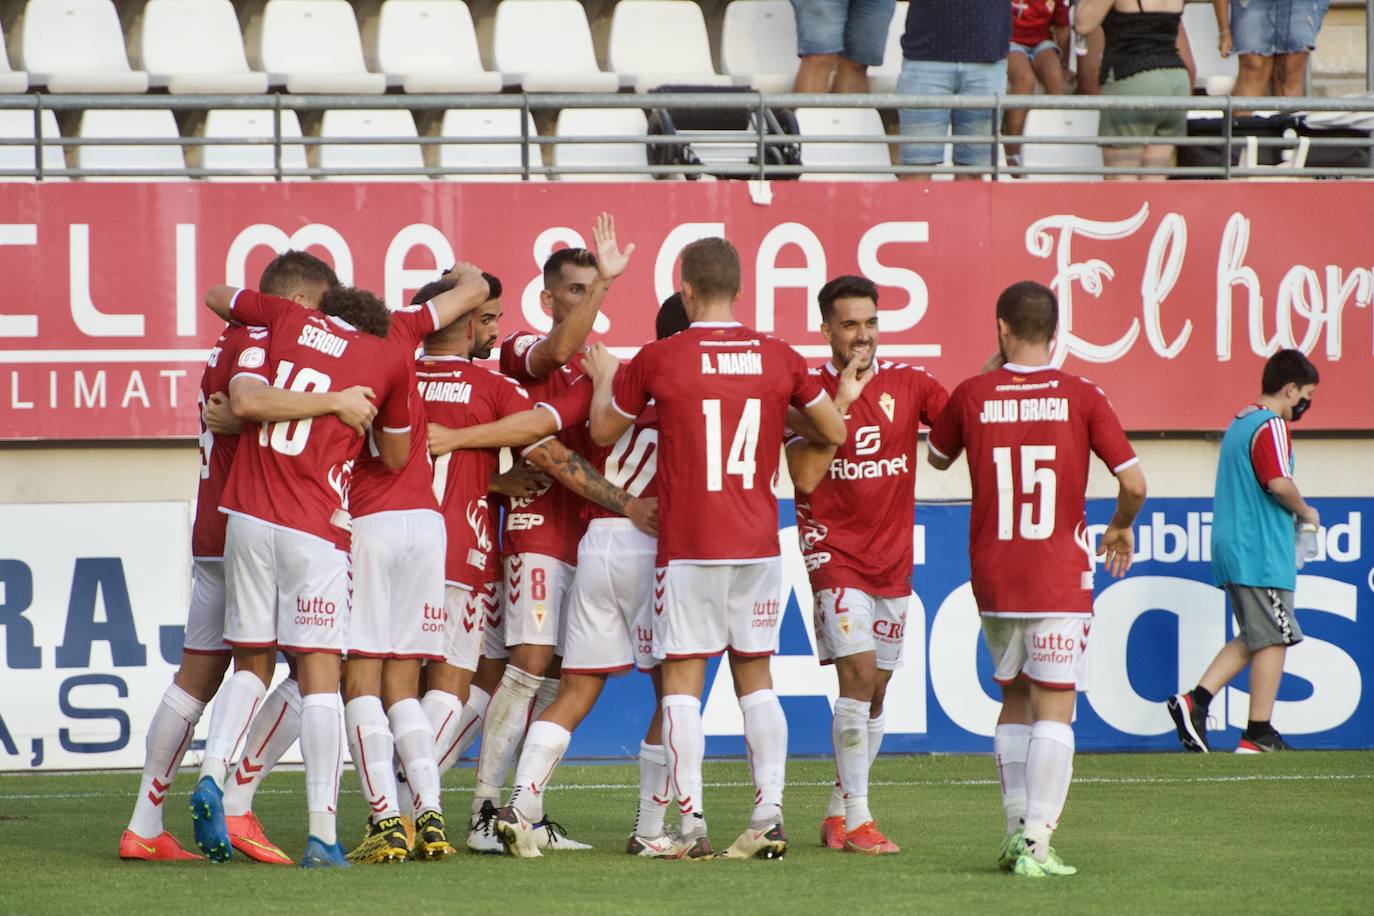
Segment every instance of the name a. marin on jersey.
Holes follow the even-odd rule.
[[[313,325],[307,324],[302,327],[297,343],[336,358],[342,356],[349,342],[335,335],[324,329]]]
[[[1037,398],[1003,399],[985,401],[978,419],[982,423],[1001,423],[1043,421],[1064,422],[1069,421],[1069,402],[1067,398],[1041,397]]]
[[[426,401],[470,404],[472,392],[472,383],[461,381],[433,381],[419,383],[418,387],[422,397]]]
[[[715,354],[715,366],[712,365],[711,354],[701,353],[701,374],[706,375],[716,374],[761,376],[763,373],[762,354],[757,352],[720,352]]]

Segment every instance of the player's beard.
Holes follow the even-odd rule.
[[[493,336],[481,342],[475,342],[469,354],[469,358],[474,360],[483,359],[490,357],[493,346],[497,338]]]

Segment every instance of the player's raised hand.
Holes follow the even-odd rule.
[[[506,472],[492,476],[488,491],[511,498],[532,498],[545,492],[551,487],[551,480],[539,470],[524,462],[519,462]]]
[[[215,392],[210,395],[202,412],[202,418],[207,429],[218,435],[232,435],[239,434],[242,429],[242,421],[233,415],[229,397],[225,392]]]
[[[471,262],[459,261],[445,273],[445,279],[453,280],[458,285],[471,285],[475,286],[479,284],[487,287],[487,282],[480,268]]]
[[[1112,577],[1121,578],[1130,568],[1134,551],[1134,537],[1131,527],[1108,527],[1101,539],[1098,549],[1098,556],[1102,558],[1107,571]]]
[[[639,530],[652,537],[657,537],[659,518],[657,498],[633,498],[625,505],[625,515]]]
[[[371,399],[375,397],[374,391],[366,386],[352,386],[336,394],[333,413],[346,425],[359,435],[364,435],[378,412]]]
[[[598,342],[590,346],[584,353],[583,364],[587,374],[595,384],[613,376],[621,363],[603,344]]]
[[[598,216],[594,230],[594,239],[597,258],[598,274],[603,280],[612,280],[624,272],[636,245],[631,243],[622,251],[619,247],[616,237],[614,219],[609,213],[603,212]]]
[[[874,375],[871,369],[871,345],[857,349],[840,375],[835,400],[836,406],[842,411],[859,398],[863,390]]]

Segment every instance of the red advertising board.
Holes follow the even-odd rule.
[[[427,182],[410,184],[94,184],[6,185],[0,196],[0,439],[89,439],[193,436],[198,376],[219,324],[199,303],[203,289],[218,282],[251,285],[277,248],[306,246],[332,261],[343,280],[374,289],[396,306],[457,256],[474,261],[505,281],[506,330],[547,325],[538,303],[539,265],[553,248],[589,239],[596,212],[613,211],[621,240],[638,245],[630,267],[608,298],[597,332],[610,346],[631,349],[652,336],[655,306],[675,286],[675,254],[694,237],[723,234],[740,249],[744,273],[738,318],[788,339],[810,358],[823,358],[814,293],[836,273],[864,273],[880,285],[881,353],[924,365],[950,386],[977,369],[996,345],[992,306],[1002,287],[1029,278],[1055,287],[1062,305],[1058,358],[1103,385],[1131,430],[1216,430],[1256,392],[1263,359],[1277,348],[1297,345],[1321,368],[1323,390],[1303,429],[1374,430],[1374,183],[873,183],[775,183],[761,193],[742,182],[512,185]]]

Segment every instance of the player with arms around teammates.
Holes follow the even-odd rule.
[[[1086,536],[1085,497],[1090,453],[1098,456],[1119,480],[1118,505],[1098,548],[1111,575],[1122,576],[1130,566],[1134,544],[1131,526],[1145,499],[1145,477],[1110,402],[1096,384],[1053,367],[1050,348],[1057,330],[1058,304],[1051,290],[1027,280],[1008,287],[996,302],[996,322],[1000,351],[984,373],[957,385],[929,435],[929,460],[938,470],[948,468],[962,451],[967,453],[972,495],[969,547],[972,587],[1004,700],[993,740],[1008,827],[998,864],[1022,877],[1074,875],[1049,845],[1063,808],[1071,780],[1074,749],[1073,717],[1077,691],[1085,688],[1086,654],[1093,610],[1093,556]]]
[[[226,528],[227,608],[224,639],[234,650],[235,673],[223,686],[213,715],[207,745],[232,746],[245,731],[266,690],[278,650],[295,653],[301,695],[301,750],[305,765],[309,833],[302,866],[339,867],[347,865],[337,839],[335,817],[343,733],[339,667],[349,619],[348,557],[338,544],[350,470],[362,446],[372,448],[390,468],[403,468],[409,452],[409,368],[399,349],[384,340],[391,320],[382,302],[364,290],[336,287],[323,294],[318,310],[249,290],[217,285],[206,294],[206,304],[222,318],[267,327],[273,335],[268,351],[246,361],[242,354],[229,393],[247,417],[257,419],[253,404],[269,387],[322,392],[365,384],[377,400],[378,414],[366,442],[331,415],[297,422],[265,422],[242,438],[220,509],[230,515]],[[226,761],[208,753],[191,800],[198,844],[211,859],[227,861],[230,847],[221,803]]]
[[[788,441],[787,460],[797,493],[798,533],[814,596],[814,631],[822,665],[834,663],[840,685],[831,727],[838,778],[821,831],[822,844],[828,848],[887,855],[901,850],[879,830],[868,805],[868,773],[883,738],[883,701],[892,672],[900,666],[913,563],[911,527],[915,509],[916,449],[920,424],[931,424],[949,399],[944,387],[923,369],[878,359],[878,289],[865,277],[846,275],[830,280],[817,295],[823,332],[833,356],[817,373],[847,422],[847,438],[838,449],[796,436]]]
[[[655,575],[654,651],[663,661],[663,709],[665,744],[689,859],[711,855],[704,812],[701,768],[705,745],[700,702],[708,659],[728,651],[756,788],[756,802],[749,825],[725,854],[732,857],[778,858],[787,850],[781,810],[787,747],[787,723],[771,681],[769,657],[777,651],[781,610],[777,504],[771,487],[778,468],[788,407],[793,404],[809,418],[821,440],[836,447],[845,441],[844,420],[800,356],[783,341],[744,326],[733,318],[740,285],[738,252],[723,238],[709,238],[687,245],[681,256],[682,293],[690,328],[647,345],[616,375],[611,396],[594,399],[590,415],[591,436],[601,446],[612,446],[653,403],[657,412],[661,462],[658,467],[661,526]]]

